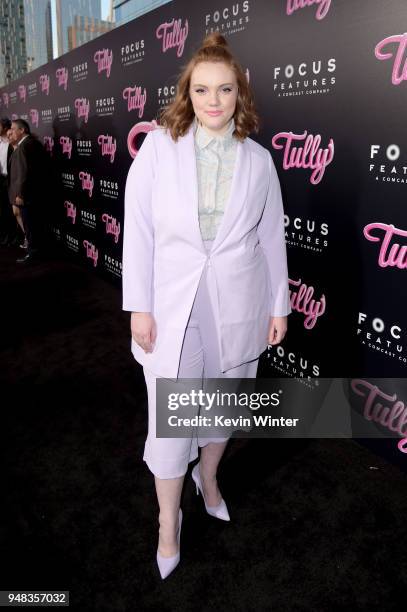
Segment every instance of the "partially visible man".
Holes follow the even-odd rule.
[[[10,172],[9,197],[12,205],[20,208],[27,240],[27,253],[24,257],[17,259],[17,263],[25,263],[33,259],[41,246],[42,228],[41,200],[44,196],[44,183],[48,178],[43,174],[46,164],[45,151],[41,143],[31,135],[29,124],[21,118],[12,121],[11,128],[14,140],[17,145],[11,157]]]
[[[23,238],[23,242],[19,244],[20,248],[27,249],[28,246],[24,228],[22,216],[21,212],[21,208],[11,204],[13,213],[17,223],[18,227],[21,231]],[[10,177],[11,157],[12,153],[17,146],[14,135],[13,131],[10,129],[7,132],[7,137],[10,144],[7,162],[8,178],[8,187],[10,183]],[[17,238],[16,243],[19,243],[19,238]],[[10,127],[11,129],[11,121],[10,123]]]
[[[7,133],[11,126],[11,121],[7,118],[1,118],[0,121],[0,245],[13,245],[17,238],[17,231],[16,222],[13,215],[8,193],[8,173],[9,163],[13,149],[7,137]]]

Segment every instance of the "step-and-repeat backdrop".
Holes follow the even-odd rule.
[[[147,131],[156,127],[157,111],[172,101],[179,71],[207,33],[217,30],[224,34],[247,74],[255,96],[262,124],[260,133],[252,137],[271,151],[280,179],[284,200],[292,310],[287,336],[281,347],[271,347],[262,357],[259,374],[298,377],[314,390],[320,377],[347,377],[355,380],[353,402],[359,413],[385,433],[391,431],[400,438],[373,442],[396,460],[405,459],[407,386],[402,385],[407,369],[407,121],[407,12],[404,0],[253,0],[194,3],[175,0],[55,60],[0,90],[2,116],[26,118],[50,154],[60,186],[50,191],[44,175],[44,199],[51,198],[50,221],[54,237],[86,265],[120,284],[123,223],[123,198],[127,171]]]

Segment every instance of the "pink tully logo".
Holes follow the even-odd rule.
[[[90,105],[90,101],[86,98],[76,98],[74,104],[76,111],[78,119],[79,118],[83,117],[84,118],[84,122],[87,123],[89,115]]]
[[[313,169],[310,179],[311,184],[317,184],[321,181],[327,166],[331,163],[334,156],[334,143],[331,137],[327,149],[320,148],[321,136],[318,134],[314,136],[306,131],[302,134],[295,134],[291,132],[281,132],[275,135],[272,140],[272,144],[275,149],[284,149],[283,167],[286,171],[291,168],[309,168]],[[297,141],[304,141],[304,147],[295,147],[291,145]],[[284,144],[277,143],[279,139],[285,140]]]
[[[58,86],[63,87],[64,87],[65,92],[67,90],[68,76],[68,69],[65,67],[61,67],[56,70],[56,74],[57,82]]]
[[[301,279],[295,281],[289,278],[289,284],[297,289],[289,289],[290,299],[290,303],[293,311],[299,312],[305,314],[304,325],[305,329],[312,329],[315,325],[318,318],[325,312],[326,306],[326,300],[324,294],[320,297],[320,300],[313,299],[314,291],[313,287],[301,282]]]
[[[400,246],[396,241],[391,244],[393,238],[398,236],[403,237],[407,237],[407,231],[397,228],[392,224],[376,222],[365,225],[363,232],[366,239],[373,242],[381,242],[378,260],[379,267],[395,267],[401,269],[407,269],[407,245]]]
[[[141,93],[141,86],[136,86],[132,87],[128,87],[123,90],[123,99],[127,100],[127,110],[130,111],[134,109],[139,109],[138,116],[141,118],[143,114],[146,101],[147,93],[146,88],[144,88],[144,93]]]
[[[287,0],[287,6],[286,11],[287,15],[293,14],[296,10],[304,8],[308,6],[319,5],[316,14],[316,19],[321,20],[325,17],[329,10],[331,5],[331,0]]]
[[[133,126],[129,132],[127,140],[127,144],[129,152],[132,158],[135,158],[139,150],[137,147],[137,138],[138,134],[142,133],[146,134],[150,131],[156,129],[158,125],[154,118],[151,122],[143,121],[138,123]]]
[[[105,228],[106,234],[113,234],[115,243],[117,243],[119,238],[120,232],[120,222],[117,222],[116,218],[103,212],[102,217],[102,221],[105,222]]]
[[[65,209],[66,207],[67,218],[71,218],[72,220],[72,224],[75,224],[76,218],[76,207],[73,203],[69,201],[65,201],[64,203]]]
[[[93,176],[89,173],[82,171],[80,172],[79,173],[79,178],[81,181],[81,186],[84,191],[88,190],[88,194],[90,198],[92,195],[94,184],[94,180]]]
[[[41,75],[40,75],[39,79],[41,90],[41,91],[47,95],[49,95],[50,83],[50,79],[49,75],[45,74]]]
[[[47,151],[52,155],[54,146],[54,138],[51,136],[44,136],[43,139],[44,146]]]
[[[24,85],[19,85],[18,88],[19,97],[21,101],[25,103],[26,101],[26,86]]]
[[[99,135],[97,141],[101,148],[101,152],[102,156],[110,156],[110,162],[113,163],[116,151],[116,139],[113,139],[113,137],[108,135]]]
[[[109,79],[113,60],[113,51],[106,48],[101,50],[96,51],[94,55],[94,61],[97,65],[97,70],[99,75],[102,71],[106,71],[106,75]]]
[[[156,38],[162,40],[162,52],[166,52],[168,49],[177,48],[177,56],[181,57],[183,53],[186,39],[188,35],[189,28],[187,19],[185,20],[185,24],[182,28],[182,20],[173,18],[171,22],[165,22],[159,25],[156,30]]]
[[[398,447],[402,452],[406,452],[403,448],[407,441],[405,437],[407,434],[407,408],[403,401],[397,399],[397,394],[389,395],[380,390],[377,385],[374,385],[367,381],[362,379],[352,379],[351,384],[352,391],[357,395],[365,399],[363,415],[365,419],[378,423],[385,428],[405,438],[399,441]]]
[[[378,60],[384,60],[393,59],[392,82],[394,85],[398,85],[403,81],[407,80],[407,33],[404,34],[389,36],[377,44],[375,48],[375,55]],[[384,51],[384,47],[395,45],[392,51]]]
[[[33,125],[34,126],[38,128],[39,118],[39,113],[38,109],[30,109],[29,113],[30,115],[31,122]]]
[[[62,148],[62,153],[67,155],[68,159],[71,159],[72,147],[72,141],[70,137],[66,136],[61,136],[60,139],[60,144]]]
[[[98,266],[97,265],[98,255],[98,250],[94,244],[87,240],[83,240],[83,246],[85,247],[86,251],[86,256],[91,259],[92,259],[94,267]]]
[[[398,446],[398,450],[403,453],[407,453],[407,438],[404,438],[400,440],[397,445]]]

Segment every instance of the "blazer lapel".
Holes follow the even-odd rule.
[[[178,139],[178,163],[179,181],[182,186],[190,216],[190,228],[197,246],[206,254],[206,250],[202,240],[199,223],[198,192],[198,180],[193,127],[192,123],[187,133]],[[232,180],[229,197],[227,201],[222,219],[212,247],[212,251],[227,237],[228,233],[238,218],[241,209],[246,199],[251,168],[251,157],[248,143],[246,139],[243,143],[238,141],[237,146],[236,157]]]
[[[195,150],[193,128],[193,123],[186,134],[178,139],[178,144],[177,148],[178,154],[178,179],[183,195],[184,204],[188,216],[186,230],[191,233],[195,243],[202,252],[206,253],[205,247],[202,240],[199,223],[198,210],[198,185],[197,170]]]
[[[213,252],[227,237],[230,231],[239,218],[242,207],[246,201],[250,175],[251,169],[251,158],[249,144],[246,139],[242,142],[238,141],[237,145],[236,156],[229,196],[225,206],[225,210],[212,247]]]

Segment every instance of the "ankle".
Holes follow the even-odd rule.
[[[160,528],[167,529],[175,529],[178,524],[178,513],[174,515],[170,513],[164,513],[160,512],[158,518]]]
[[[200,475],[202,482],[203,482],[207,485],[211,485],[216,484],[217,481],[216,474],[206,474],[203,468],[201,466],[200,471]]]

